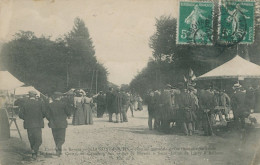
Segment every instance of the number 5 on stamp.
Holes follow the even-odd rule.
[[[191,44],[208,45],[212,45],[213,19],[213,6],[214,6],[212,2],[194,2],[180,1],[178,22],[177,35],[177,44]]]

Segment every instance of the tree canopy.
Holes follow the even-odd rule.
[[[95,49],[87,28],[84,23],[80,18],[76,18],[75,20],[73,29],[63,37],[53,41],[48,37],[43,36],[39,37],[35,36],[34,32],[28,31],[21,31],[15,34],[13,39],[9,42],[4,44],[1,53],[1,66],[12,73],[19,79],[25,83],[34,86],[43,93],[51,93],[55,91],[65,91],[71,88],[79,88],[95,89],[95,80],[97,80],[98,91],[106,88],[107,84],[107,71],[105,67],[97,61],[95,54]]]
[[[146,68],[145,68],[131,81],[130,86],[131,89],[141,94],[150,89],[158,89],[162,88],[165,84],[169,84],[176,85],[179,81],[184,81],[184,77],[188,74],[191,68],[194,72],[197,77],[198,76],[216,67],[229,60],[238,54],[244,58],[248,58],[255,63],[260,64],[259,52],[260,37],[260,30],[259,19],[256,23],[255,28],[255,42],[250,45],[220,45],[213,41],[214,44],[212,46],[204,45],[176,45],[176,34],[177,22],[176,18],[168,16],[161,16],[158,20],[157,18],[155,23],[156,29],[155,33],[150,37],[149,47],[153,49],[152,56],[148,63]],[[216,41],[217,38],[217,26],[216,22],[213,26],[213,36]],[[214,19],[214,20],[218,20],[218,13],[216,13]],[[255,16],[258,18],[259,17],[259,13]],[[259,8],[259,5],[256,6]]]

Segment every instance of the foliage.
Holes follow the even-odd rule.
[[[0,58],[1,58],[1,65],[19,79],[28,85],[32,85],[42,92],[42,93],[49,94],[55,91],[65,91],[71,88],[78,88],[78,87],[90,89],[92,84],[92,89],[95,89],[95,84],[96,74],[97,72],[98,87],[99,91],[105,89],[107,85],[107,70],[103,65],[97,62],[94,47],[87,28],[82,20],[78,18],[75,19],[75,24],[72,31],[65,35],[64,38],[59,38],[53,41],[48,37],[42,36],[37,38],[34,33],[30,31],[21,31],[15,34],[13,40],[3,45]]]
[[[156,19],[156,24],[155,22],[156,29],[155,33],[151,36],[149,45],[153,50],[152,54],[153,56],[148,63],[146,68],[145,68],[134,78],[130,84],[130,88],[135,91],[141,94],[146,92],[149,89],[158,89],[162,88],[166,84],[170,84],[175,85],[179,82],[184,80],[184,76],[188,77],[186,76],[191,68],[197,76],[207,72],[212,69],[220,65],[229,60],[238,54],[245,58],[249,57],[250,60],[255,63],[260,64],[259,52],[260,37],[260,28],[259,24],[255,26],[255,42],[250,45],[220,45],[216,43],[217,35],[217,26],[216,22],[213,26],[213,40],[214,46],[200,45],[176,45],[176,29],[177,23],[176,19],[169,16],[161,16],[160,19]],[[214,22],[218,19],[218,13],[215,13]]]

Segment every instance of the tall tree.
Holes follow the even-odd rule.
[[[150,89],[157,89],[168,83],[175,84],[180,81],[184,81],[184,76],[186,76],[191,68],[197,76],[202,74],[220,65],[229,60],[238,54],[244,58],[248,53],[252,62],[260,64],[259,52],[260,36],[260,28],[258,24],[255,27],[255,42],[250,45],[223,45],[217,44],[217,28],[218,12],[214,12],[214,17],[213,34],[214,42],[213,40],[214,46],[200,45],[176,45],[176,19],[168,16],[161,16],[160,19],[156,19],[156,24],[155,22],[156,29],[155,34],[151,36],[149,45],[153,50],[152,54],[153,56],[148,63],[147,67],[142,70],[130,83],[130,87],[141,94]],[[217,4],[216,1],[213,2]],[[259,9],[259,3],[258,6]]]
[[[69,85],[71,87],[84,87],[90,89],[96,89],[95,83],[98,78],[98,90],[102,90],[106,87],[102,84],[107,84],[107,72],[103,65],[97,62],[93,42],[89,34],[88,28],[85,25],[84,21],[77,17],[74,21],[74,26],[72,30],[65,36],[65,41],[68,48],[69,60],[68,59],[69,67],[69,76],[70,74]]]

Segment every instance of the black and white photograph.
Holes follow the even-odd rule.
[[[0,0],[0,165],[174,165],[260,165],[260,0]]]

